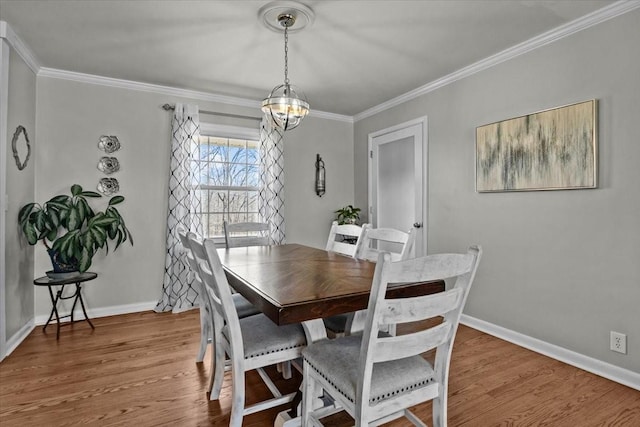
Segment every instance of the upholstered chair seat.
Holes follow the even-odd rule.
[[[242,340],[245,360],[281,351],[306,346],[306,341],[305,334],[301,324],[297,324],[278,326],[263,314],[247,317],[240,319],[240,328],[242,336]],[[227,324],[222,331],[225,338],[229,341],[229,327]]]
[[[359,370],[362,334],[354,336],[349,336],[318,342],[302,351],[304,362],[319,375],[329,382],[347,399],[351,402],[355,402]],[[410,357],[376,364],[373,369],[369,402],[372,405],[392,397],[396,398],[415,389],[429,386],[433,381],[433,369],[430,363],[418,354]]]

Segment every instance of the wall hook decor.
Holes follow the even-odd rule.
[[[18,170],[23,170],[27,165],[31,152],[31,148],[29,139],[25,127],[20,124],[16,129],[12,139],[12,150],[13,156],[17,166]],[[24,134],[24,139],[26,143],[27,152],[24,161],[21,161],[19,156],[17,144],[21,134]]]
[[[315,188],[316,194],[320,197],[325,194],[326,187],[325,186],[325,165],[322,159],[318,153],[317,156],[315,165],[316,169],[315,182]]]

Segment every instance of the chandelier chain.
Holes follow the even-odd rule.
[[[285,25],[284,32],[285,45],[284,49],[285,57],[285,66],[284,70],[285,78],[284,84],[287,85],[289,84],[288,71],[288,25]]]

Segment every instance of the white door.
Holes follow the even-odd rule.
[[[373,133],[369,135],[369,221],[374,228],[387,227],[407,231],[413,226],[418,228],[414,256],[421,256],[427,253],[426,245],[427,241],[426,229],[427,195],[426,167],[427,141],[427,119],[425,117]]]

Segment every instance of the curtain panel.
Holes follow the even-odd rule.
[[[275,126],[270,118],[263,117],[260,129],[260,157],[259,210],[260,221],[270,224],[270,244],[285,244],[284,190],[284,158],[283,131]]]
[[[185,105],[177,103],[175,107],[172,123],[171,136],[171,151],[166,238],[165,270],[162,288],[162,295],[155,308],[156,312],[172,311],[179,312],[198,306],[198,295],[200,290],[197,286],[194,277],[195,273],[190,270],[186,256],[186,252],[182,246],[177,231],[180,226],[189,231],[202,235],[202,225],[198,214],[201,210],[199,191],[197,185],[200,173],[198,162],[193,161],[198,157],[199,117],[198,105]]]

